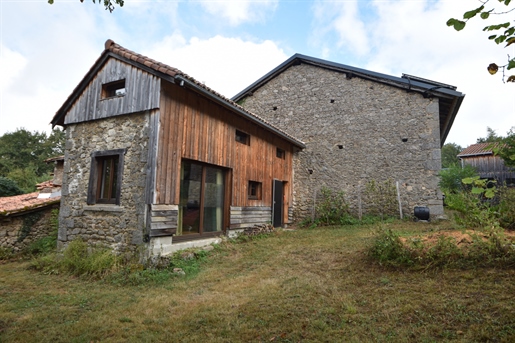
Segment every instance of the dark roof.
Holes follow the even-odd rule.
[[[392,76],[346,65],[299,54],[295,54],[280,65],[233,97],[232,101],[238,101],[250,94],[284,71],[292,66],[304,63],[339,72],[345,73],[350,77],[358,77],[386,84],[407,90],[421,93],[425,97],[437,97],[440,101],[440,130],[441,144],[443,145],[465,95],[460,92],[456,91],[456,87],[442,83],[404,74],[400,77]]]
[[[123,47],[109,39],[105,44],[105,49],[95,63],[65,102],[57,112],[50,123],[54,126],[57,125],[64,126],[64,118],[66,114],[80,95],[97,73],[110,57],[116,58],[139,68],[157,76],[170,82],[184,85],[203,95],[263,128],[276,134],[300,148],[304,148],[305,144],[282,130],[269,123],[262,118],[246,110],[235,102],[227,98],[188,75],[177,69],[132,51]]]
[[[492,148],[496,146],[496,143],[478,143],[476,144],[470,145],[457,155],[459,157],[479,156],[480,155],[493,155],[493,151]]]

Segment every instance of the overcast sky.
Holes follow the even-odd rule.
[[[505,63],[508,55],[515,56],[515,46],[507,48],[487,40],[488,33],[482,32],[484,26],[499,21],[493,16],[487,21],[476,18],[468,23],[465,30],[458,32],[444,24],[451,17],[461,17],[464,12],[480,5],[475,0],[339,1],[287,1],[271,0],[249,1],[161,1],[125,0],[125,6],[110,13],[90,0],[55,0],[55,5],[49,5],[46,0],[0,0],[0,91],[0,135],[23,127],[31,131],[49,131],[52,117],[102,52],[105,40],[110,39],[127,48],[179,69],[226,96],[231,97],[296,53],[397,76],[405,73],[457,86],[466,96],[447,139],[464,147],[474,143],[478,137],[485,137],[487,125],[503,136],[515,123],[515,83],[503,84],[499,75],[490,76],[485,68],[490,62]]]

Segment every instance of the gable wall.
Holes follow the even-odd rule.
[[[110,58],[91,81],[67,113],[65,119],[65,125],[75,123],[110,117],[125,114],[139,112],[147,110],[154,109],[159,107],[159,91],[160,83],[159,78],[140,69],[114,58]],[[120,80],[125,79],[126,92],[125,96],[114,97],[106,99],[101,99],[102,85],[111,82]]]
[[[345,74],[331,71],[301,63],[288,69],[254,92],[253,96],[247,96],[243,101],[243,106],[306,143],[307,148],[294,156],[295,181],[294,186],[294,216],[296,220],[311,216],[313,212],[313,199],[324,185],[335,190],[343,190],[353,209],[357,210],[367,181],[399,181],[404,213],[413,213],[413,206],[429,206],[432,214],[441,214],[443,210],[441,193],[438,189],[438,174],[441,167],[441,159],[438,111],[438,99],[424,99],[420,94],[408,92],[389,86],[355,77],[349,80]]]

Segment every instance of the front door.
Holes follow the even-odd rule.
[[[179,226],[177,232],[177,236],[184,235],[202,235],[208,233],[214,233],[223,231],[224,197],[224,181],[225,177],[223,169],[213,166],[196,163],[189,161],[182,161],[181,176],[181,194],[179,214]]]
[[[273,194],[272,217],[272,225],[275,227],[283,227],[283,182],[278,180],[273,180]]]

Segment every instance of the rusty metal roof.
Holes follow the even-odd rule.
[[[178,69],[152,59],[125,48],[109,39],[105,42],[105,49],[99,58],[88,72],[81,82],[78,84],[69,97],[57,112],[51,122],[52,126],[59,125],[64,126],[64,118],[67,112],[83,90],[109,57],[113,57],[136,66],[155,75],[173,83],[185,84],[196,92],[200,92],[239,115],[272,132],[300,148],[305,148],[305,144],[299,140],[256,115],[243,108],[235,102],[217,92]]]

